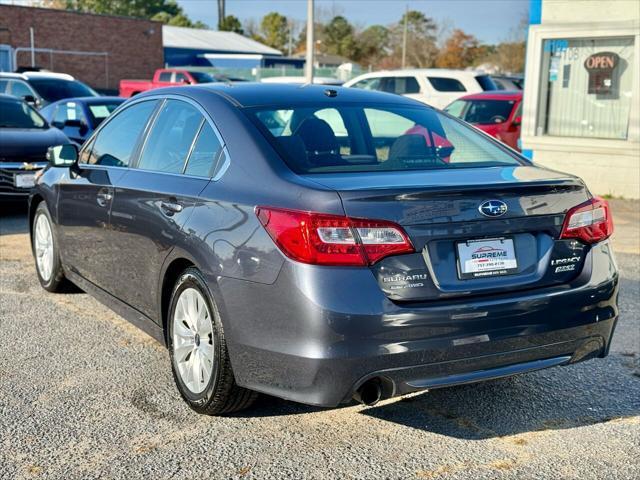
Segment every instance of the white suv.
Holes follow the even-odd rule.
[[[361,75],[345,83],[344,87],[349,87],[375,90],[404,95],[440,109],[444,108],[453,101],[465,95],[498,89],[489,76],[480,72],[444,69],[412,69],[410,70],[399,70],[374,72]]]

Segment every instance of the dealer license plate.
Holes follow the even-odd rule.
[[[18,188],[32,188],[35,184],[35,173],[27,173],[23,174],[15,174],[15,186]]]
[[[518,271],[513,239],[509,238],[495,238],[489,239],[468,240],[457,244],[458,258],[458,268],[459,278],[464,279],[480,278],[513,274]]]

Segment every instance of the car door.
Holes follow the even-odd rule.
[[[143,132],[157,105],[157,101],[152,100],[137,103],[121,111],[104,124],[80,153],[80,160],[59,183],[58,202],[58,220],[62,258],[65,265],[91,282],[107,290],[113,282],[114,269],[113,262],[113,246],[110,240],[109,222],[115,183],[125,174],[137,148]]]
[[[158,282],[163,262],[176,243],[187,234],[182,229],[198,202],[199,195],[208,183],[215,164],[222,151],[223,145],[213,126],[197,104],[170,97],[160,106],[134,166],[117,182],[111,217],[111,227],[113,235],[114,259],[120,281],[113,284],[113,288],[116,296],[135,308],[156,319],[158,300]]]

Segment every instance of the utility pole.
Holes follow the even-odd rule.
[[[402,69],[406,69],[406,55],[407,45],[408,23],[408,5],[406,5],[405,8],[404,24],[403,31],[402,57]]]
[[[289,19],[288,26],[289,24],[288,39],[288,56],[291,57],[293,49],[293,32],[294,24],[293,19]]]
[[[314,36],[314,0],[307,0],[307,4],[308,8],[307,17],[306,42],[306,52],[305,71],[306,83],[313,84],[314,56],[315,45]]]
[[[220,30],[221,29],[225,18],[226,18],[225,7],[225,0],[217,0],[218,12],[218,30]]]

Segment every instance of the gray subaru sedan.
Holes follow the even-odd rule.
[[[614,227],[607,202],[591,194],[579,178],[536,166],[516,152],[457,119],[408,98],[383,93],[333,87],[246,83],[206,85],[153,90],[126,102],[96,130],[79,151],[72,144],[50,148],[49,165],[38,178],[30,203],[31,238],[40,284],[50,292],[63,291],[70,280],[168,347],[175,383],[183,399],[199,414],[224,414],[248,407],[260,392],[303,403],[331,407],[357,400],[367,405],[410,392],[498,378],[607,355],[617,319],[618,274],[609,239]]]

